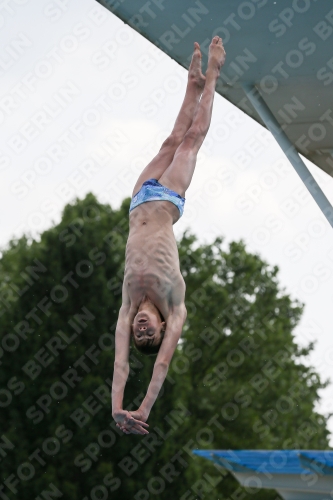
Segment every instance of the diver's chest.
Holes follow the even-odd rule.
[[[154,271],[153,269],[143,270],[137,270],[132,267],[127,270],[125,277],[125,284],[127,292],[133,303],[140,302],[144,296],[147,296],[156,304],[165,299],[168,303],[172,294],[173,280],[167,274]]]
[[[148,283],[158,282],[162,280],[165,281],[169,281],[173,272],[176,267],[175,264],[175,260],[168,251],[164,251],[162,247],[154,247],[149,248],[149,251],[143,248],[139,249],[128,249],[126,261],[126,272],[140,281]]]

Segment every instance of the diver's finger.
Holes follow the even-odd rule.
[[[132,416],[131,422],[135,422],[133,423],[138,424],[144,427],[150,427],[148,426],[150,425],[145,422],[135,419]]]

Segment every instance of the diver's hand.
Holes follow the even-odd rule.
[[[146,428],[150,426],[142,420],[138,419],[130,414],[136,412],[129,412],[125,410],[118,410],[113,413],[113,417],[116,422],[118,428],[119,428],[126,434],[139,434],[143,435],[148,434],[148,430]]]
[[[139,410],[133,411],[129,411],[129,412],[133,418],[143,422],[146,422],[149,416],[149,413],[145,411],[141,407],[137,409]]]
[[[133,417],[135,421],[140,422],[142,426],[143,425],[148,426],[148,424],[145,424],[146,420],[148,419],[149,413],[144,412],[140,407],[138,410],[134,411],[129,411],[129,414]],[[125,425],[121,426],[118,426],[124,433],[128,434],[132,433],[137,434],[137,429],[132,430]]]

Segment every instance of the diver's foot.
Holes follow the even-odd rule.
[[[202,73],[201,65],[202,61],[202,57],[201,53],[200,46],[196,41],[194,44],[194,50],[191,62],[189,69],[189,76],[188,74],[189,81],[196,85],[199,89],[203,89],[205,82],[205,77]]]
[[[209,52],[208,65],[207,70],[214,70],[219,72],[225,61],[226,56],[221,37],[215,36],[212,40],[209,48]]]

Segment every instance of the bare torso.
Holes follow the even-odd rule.
[[[144,297],[148,297],[157,307],[166,321],[174,308],[184,302],[185,292],[185,284],[180,271],[178,251],[173,231],[172,225],[179,217],[178,208],[168,201],[152,201],[141,204],[130,213],[130,229],[127,243],[123,291],[130,304],[131,309],[136,310]]]

